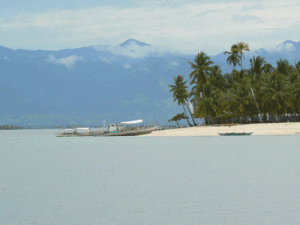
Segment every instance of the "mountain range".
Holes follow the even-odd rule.
[[[115,123],[128,120],[144,119],[145,123],[155,121],[166,124],[168,120],[178,113],[182,113],[182,108],[177,106],[173,101],[172,96],[167,85],[173,83],[173,77],[179,74],[184,75],[187,79],[192,71],[187,61],[193,61],[196,56],[169,51],[163,48],[138,41],[132,38],[116,46],[92,46],[74,49],[67,49],[56,51],[37,50],[33,51],[20,49],[15,50],[0,46],[0,57],[1,75],[0,92],[1,96],[0,101],[2,108],[0,112],[0,125],[8,124],[24,126],[41,127],[60,125],[72,125],[101,126],[104,118],[106,123]],[[300,42],[286,41],[271,50],[262,49],[245,53],[244,68],[250,68],[249,59],[258,54],[275,66],[278,59],[287,59],[292,64],[300,60]],[[221,66],[223,73],[230,72],[233,68],[226,64],[227,55],[221,53],[210,57],[215,63]]]

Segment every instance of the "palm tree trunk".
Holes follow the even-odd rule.
[[[267,123],[267,116],[265,111],[263,114],[263,123]]]
[[[243,69],[242,64],[243,62],[243,58],[242,60],[243,56],[241,56],[241,72]]]
[[[212,125],[213,123],[211,117],[212,116],[208,116],[208,121],[209,121],[208,125]]]
[[[185,116],[187,117],[186,111],[184,105],[182,105],[184,110]],[[187,119],[187,121],[190,127],[191,126],[193,125],[190,123],[188,117]]]
[[[197,126],[197,124],[196,124],[191,112],[190,107],[189,109],[189,105],[188,107],[186,103],[186,107],[187,107],[192,119],[194,126]]]

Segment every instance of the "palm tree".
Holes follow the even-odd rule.
[[[264,107],[268,107],[267,111],[272,112],[274,112],[277,116],[281,113],[285,113],[287,112],[287,108],[291,106],[293,97],[291,93],[291,88],[289,84],[287,82],[285,77],[276,71],[273,72],[273,73],[266,77],[265,78],[262,84],[261,90],[262,96],[262,103]]]
[[[216,65],[214,66],[213,66],[211,70],[208,75],[209,75],[209,80],[208,80],[210,84],[216,88],[221,90],[224,91],[225,89],[225,79],[222,74],[222,69],[221,71],[220,66]]]
[[[300,109],[299,103],[300,101],[300,79],[298,76],[298,78],[292,85],[293,93],[294,97],[293,101],[294,105],[294,107],[297,113],[299,113]]]
[[[249,77],[250,83],[250,87],[249,87],[251,91],[253,100],[254,100],[256,108],[253,113],[249,113],[253,115],[250,116],[253,116],[259,114],[261,117],[261,113],[260,109],[262,109],[261,96],[260,94],[261,82],[262,79],[265,74],[263,71],[263,66],[260,66],[264,63],[264,59],[262,58],[260,58],[256,57],[259,58],[255,61],[250,59],[251,66],[250,71],[250,73],[251,77]],[[263,59],[262,61],[260,60]]]
[[[209,56],[205,55],[207,54],[203,52],[199,52],[195,58],[195,63],[193,63],[189,61],[188,62],[193,70],[190,74],[191,84],[196,84],[193,88],[192,92],[198,91],[202,92],[203,86],[207,81],[208,79],[208,75],[207,73],[211,70],[211,66],[213,63],[213,61],[211,61]]]
[[[194,115],[191,110],[193,110],[193,106],[191,102],[187,99],[186,102],[186,107],[187,107],[193,122],[194,126],[197,126],[197,124],[194,119]],[[190,95],[189,98],[191,95],[190,93]]]
[[[262,69],[264,73],[271,73],[274,69],[272,65],[268,63],[265,63]]]
[[[184,103],[181,103],[185,112],[186,117],[187,115],[185,110],[185,106],[186,106],[191,116],[194,126],[198,126],[197,125],[195,121],[191,111],[189,107],[187,101],[188,103],[188,98],[190,97],[190,93],[188,92],[187,87],[186,85],[187,81],[184,81],[184,76],[179,75],[176,77],[174,77],[175,85],[169,85],[171,88],[170,92],[173,92],[173,98],[177,95],[182,93],[182,94],[184,97]],[[188,121],[188,122],[190,126],[189,119]],[[174,101],[176,101],[175,99]],[[179,103],[178,105],[180,105]]]
[[[185,113],[180,113],[182,114],[178,114],[174,116],[174,117],[167,121],[170,122],[175,121],[178,127],[180,127],[178,120],[179,121],[182,119],[187,119],[189,118],[185,115],[183,114]]]
[[[259,93],[261,85],[261,78],[264,71],[264,69],[267,63],[266,63],[265,59],[259,56],[253,56],[253,57],[250,61],[251,69],[250,67],[251,81],[251,87],[250,87],[256,104],[257,110],[257,111],[261,116],[261,113],[259,109],[262,108],[261,99]],[[253,113],[256,114],[258,113]]]
[[[248,78],[244,77],[240,82],[234,82],[236,83],[232,86],[234,87],[229,90],[228,96],[229,98],[229,107],[231,112],[236,116],[238,116],[239,120],[241,115],[243,117],[248,116],[249,110],[249,108],[253,108],[253,98],[249,84]]]
[[[245,70],[240,71],[234,70],[231,72],[233,73],[227,74],[224,75],[225,82],[224,86],[228,89],[233,88],[233,87],[236,83],[240,83],[243,79],[248,77],[248,76]]]
[[[203,97],[197,96],[193,99],[192,100],[195,106],[195,116],[197,117],[204,118],[208,118],[212,121],[214,117],[218,115],[221,110],[221,105],[220,96],[221,92],[217,91],[218,90],[208,83],[203,86]]]
[[[233,69],[235,69],[235,67],[237,64],[240,65],[240,57],[238,53],[239,52],[238,50],[238,46],[235,44],[231,46],[231,51],[225,51],[224,54],[229,54],[229,57],[227,58],[227,62],[229,65],[233,65]]]
[[[292,69],[292,67],[287,60],[285,60],[279,59],[281,60],[277,60],[277,71],[282,74],[286,76],[288,76]]]
[[[287,78],[288,78],[288,82],[289,80],[292,84],[297,81],[300,76],[300,72],[295,68],[293,68],[291,72],[289,74]]]
[[[297,63],[295,60],[295,67],[298,72],[300,72],[300,59]]]
[[[252,60],[251,58],[250,61],[251,66],[250,70],[252,74],[254,74],[255,81],[259,81],[260,79],[260,75],[262,74],[263,70],[263,68],[266,62],[265,59],[259,56],[253,56]]]
[[[187,91],[188,86],[186,86],[187,81],[184,81],[184,76],[179,75],[175,77],[174,78],[175,85],[167,85],[171,88],[169,92],[173,92],[173,99],[175,103],[177,101],[178,106],[182,105],[186,118],[187,116],[187,121],[189,125],[189,126],[193,126],[190,123],[186,113],[185,105],[186,107],[186,101],[190,95],[189,94],[188,89]]]
[[[239,52],[241,63],[240,62],[241,67],[241,71],[243,68],[242,66],[243,58],[245,58],[243,50],[244,51],[250,51],[248,44],[243,42],[238,42],[237,45],[237,51]]]

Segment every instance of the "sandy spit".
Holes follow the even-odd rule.
[[[260,124],[234,125],[236,126],[202,126],[183,128],[173,129],[167,130],[155,131],[149,134],[143,135],[141,136],[219,136],[218,132],[219,133],[232,132],[253,132],[252,136],[253,135],[291,135],[300,134],[300,123],[285,123]]]

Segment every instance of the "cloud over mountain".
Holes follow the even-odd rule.
[[[168,50],[163,48],[144,43],[133,39],[130,39],[117,46],[93,46],[97,51],[101,52],[109,52],[113,54],[128,57],[133,59],[140,58],[144,58],[153,55],[157,56],[158,55],[162,55],[168,52]],[[105,60],[108,61],[109,59]]]
[[[65,65],[68,69],[70,69],[74,66],[76,61],[84,61],[83,58],[84,57],[75,56],[77,55],[72,55],[68,57],[57,59],[53,56],[55,55],[48,55],[48,57],[47,61],[50,62],[57,64],[61,64]]]
[[[159,50],[163,47],[170,51],[174,51],[189,54],[195,54],[201,49],[211,55],[225,50],[226,46],[237,41],[244,41],[251,44],[252,49],[257,49],[261,46],[274,47],[278,42],[299,37],[300,33],[299,2],[292,0],[288,3],[277,0],[273,1],[258,1],[226,1],[207,1],[193,2],[171,1],[167,4],[157,4],[152,4],[148,5],[142,4],[131,7],[103,6],[78,9],[53,9],[37,13],[31,13],[25,12],[7,17],[0,15],[0,31],[2,35],[1,44],[12,48],[41,49],[50,49],[55,50],[95,45],[111,45],[115,47],[106,47],[108,51],[133,58],[140,58]],[[159,43],[160,48],[153,50],[152,46],[141,46],[134,42],[125,46],[114,46],[129,37],[133,37],[148,43]]]
[[[278,45],[274,50],[280,52],[285,52],[283,51],[290,52],[296,51],[298,50],[299,52],[300,48],[300,42],[297,43],[289,40],[286,41]]]

